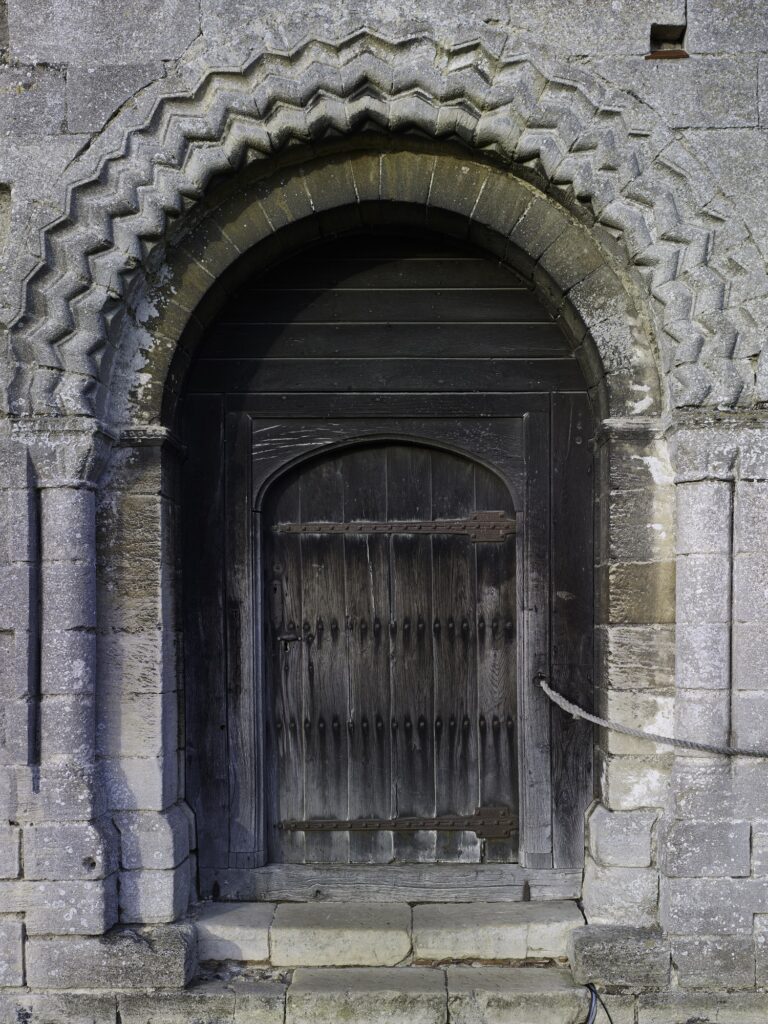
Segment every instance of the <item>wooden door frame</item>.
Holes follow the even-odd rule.
[[[268,800],[275,787],[263,729],[266,712],[266,666],[263,645],[263,602],[261,544],[253,545],[253,538],[260,535],[260,497],[277,477],[309,457],[354,443],[348,428],[368,423],[370,439],[411,440],[457,452],[488,465],[505,479],[521,514],[518,541],[518,602],[521,616],[518,649],[518,743],[520,802],[520,869],[547,871],[553,868],[551,710],[541,690],[531,683],[537,671],[550,675],[550,544],[549,515],[531,516],[533,505],[550,504],[550,429],[551,397],[550,393],[454,394],[393,394],[378,403],[374,395],[324,394],[283,397],[272,393],[227,399],[226,428],[226,526],[227,690],[232,702],[230,776],[235,797],[231,814],[229,868],[238,875],[266,865]],[[499,420],[522,419],[525,431],[524,464],[516,480],[481,452],[447,442],[444,435],[420,431],[417,436],[395,428],[395,423],[408,419],[454,421],[471,420],[489,425]],[[251,478],[252,423],[261,420],[311,421],[324,435],[315,441],[299,434],[257,481]],[[526,571],[534,562],[545,567],[538,575]]]

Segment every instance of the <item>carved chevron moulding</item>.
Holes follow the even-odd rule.
[[[169,85],[159,81],[140,96],[136,110],[121,114],[72,166],[65,214],[43,231],[43,261],[27,280],[21,313],[11,332],[17,367],[10,404],[17,413],[57,412],[93,414],[109,390],[112,359],[105,359],[109,319],[119,305],[124,275],[142,263],[147,244],[163,236],[169,216],[178,216],[187,202],[201,199],[212,177],[236,171],[247,160],[268,159],[288,145],[362,131],[371,124],[393,133],[413,131],[491,155],[507,166],[528,165],[550,183],[553,194],[568,192],[623,244],[627,260],[644,280],[675,405],[749,406],[768,395],[761,364],[755,305],[768,294],[765,267],[746,230],[706,170],[651,110],[612,90],[591,73],[528,51],[495,50],[486,42],[439,43],[423,35],[393,40],[362,30],[336,42],[311,40],[289,52],[259,52],[243,69],[201,68],[198,86],[185,94],[168,93]]]

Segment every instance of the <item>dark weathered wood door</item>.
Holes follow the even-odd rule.
[[[365,445],[318,458],[290,472],[271,489],[264,516],[270,691],[277,762],[277,811],[280,821],[371,818],[382,820],[381,831],[273,831],[274,859],[304,862],[472,861],[515,858],[517,838],[480,840],[472,831],[391,831],[385,823],[397,817],[471,814],[483,806],[502,806],[517,814],[516,727],[516,564],[515,511],[509,491],[495,473],[469,458],[431,447],[391,442]],[[494,536],[471,536],[477,512],[501,511],[506,525]]]

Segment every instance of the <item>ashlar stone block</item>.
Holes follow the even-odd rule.
[[[201,961],[223,961],[266,962],[270,959],[269,931],[275,912],[275,905],[267,903],[210,903],[200,905],[196,920],[198,943],[198,956]]]
[[[24,940],[24,928],[21,916],[2,916],[0,920],[0,988],[20,986],[25,985],[23,948]]]
[[[587,826],[589,851],[595,861],[603,867],[647,867],[651,866],[652,852],[653,828],[657,818],[657,813],[652,811],[612,811],[598,803],[589,815]]]
[[[636,927],[651,927],[657,922],[658,878],[656,871],[650,868],[604,867],[598,864],[588,856],[586,860],[584,879],[583,908],[589,924],[603,924],[632,925]]]
[[[751,830],[749,822],[729,821],[714,816],[703,822],[673,821],[662,825],[659,837],[659,854],[662,870],[670,877],[742,877],[750,875],[751,861]]]
[[[732,490],[729,481],[708,481],[683,482],[676,486],[677,506],[677,553],[682,554],[703,553],[710,554],[730,552]]]
[[[68,879],[93,880],[112,874],[117,868],[117,835],[110,821],[103,819],[97,823],[79,822],[68,822],[28,824],[23,831],[24,871],[25,878],[58,881]]]
[[[76,31],[71,21],[72,10],[68,0],[9,0],[8,13],[11,53],[14,58],[41,63],[48,62],[56,64],[83,63],[91,64],[169,59],[179,56],[199,33],[199,6],[191,0],[171,0],[160,5],[144,0],[131,0],[123,6],[120,18],[114,18],[111,5],[91,1],[81,6]],[[153,32],[147,33],[146,26],[151,23]]]
[[[182,924],[143,929],[126,927],[116,929],[102,937],[71,936],[51,937],[30,937],[26,948],[27,984],[34,988],[77,989],[107,989],[183,988],[192,978],[197,966],[195,934],[192,925]]]
[[[10,825],[0,826],[0,879],[14,879],[18,877],[20,870],[20,856],[21,834],[19,827]]]
[[[765,879],[695,878],[661,878],[660,918],[662,925],[669,932],[684,935],[696,934],[714,935],[751,934],[753,925],[753,915],[768,912],[768,884]]]
[[[590,982],[622,986],[653,987],[664,987],[669,983],[670,971],[670,945],[658,928],[635,928],[623,926],[599,926],[589,925],[571,933],[569,941],[569,958],[575,981],[584,984]]]
[[[176,867],[164,870],[148,870],[122,871],[119,876],[120,917],[121,923],[156,924],[174,921],[184,915],[189,905],[191,882],[191,861],[187,860]]]
[[[66,89],[67,111],[67,124],[70,132],[87,132],[100,130],[111,116],[137,91],[150,82],[163,77],[163,66],[159,61],[139,64],[94,66],[70,66],[67,70]]]
[[[447,1016],[445,972],[435,968],[404,968],[353,968],[320,970],[301,968],[296,971],[287,995],[286,1024],[322,1024],[343,1021],[347,1024],[389,1024],[393,1021],[407,1021],[411,1024],[446,1024]]]
[[[286,904],[278,906],[271,929],[271,960],[277,966],[349,966],[362,965],[374,967],[396,965],[409,954],[411,947],[411,910],[407,904]]]
[[[682,988],[715,990],[753,988],[755,984],[755,944],[751,936],[728,935],[724,936],[701,936],[673,937],[672,942],[672,960],[677,969],[680,984]]]
[[[416,960],[433,962],[472,960],[495,961],[520,960],[530,957],[556,958],[565,956],[569,931],[583,924],[583,917],[575,903],[568,901],[554,901],[543,903],[530,903],[421,904],[413,909],[413,953]]]
[[[449,1018],[452,1024],[506,1024],[511,1021],[522,1024],[560,1024],[582,1020],[589,1007],[588,995],[582,986],[576,984],[567,970],[530,968],[466,967],[448,967],[447,974]]]
[[[163,812],[125,812],[115,815],[114,821],[120,835],[121,865],[126,871],[144,868],[157,870],[173,868],[187,858],[190,848],[190,810],[180,803]]]

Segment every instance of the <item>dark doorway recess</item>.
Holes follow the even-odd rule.
[[[243,898],[265,895],[288,897],[323,871],[358,895],[366,871],[402,871],[421,893],[451,865],[472,875],[466,898],[478,898],[486,879],[507,880],[519,899],[544,877],[567,879],[553,895],[565,895],[582,862],[583,815],[592,795],[591,731],[548,705],[532,678],[542,671],[573,699],[591,705],[593,600],[591,411],[582,375],[559,326],[509,267],[443,239],[376,234],[341,239],[304,251],[243,287],[208,332],[189,373],[181,418],[184,444],[183,548],[187,798],[196,814],[201,893]],[[475,825],[477,813],[502,816],[502,834]]]

